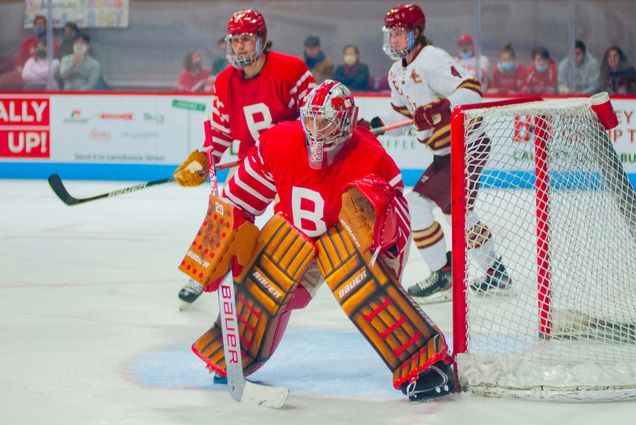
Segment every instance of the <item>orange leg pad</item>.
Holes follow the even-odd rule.
[[[371,266],[371,254],[368,250],[363,253],[359,251],[348,231],[339,222],[317,241],[318,253],[317,262],[326,281],[343,310],[380,356],[393,373],[393,382],[395,389],[429,366],[439,361],[448,359],[448,349],[443,335],[439,329],[404,290],[398,281],[386,270],[382,262],[378,262]]]

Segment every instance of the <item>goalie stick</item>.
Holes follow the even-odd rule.
[[[97,200],[125,194],[141,190],[146,188],[171,182],[175,180],[173,176],[163,179],[143,183],[116,190],[106,193],[85,198],[76,198],[69,194],[60,177],[58,174],[53,174],[48,177],[49,185],[59,199],[67,205],[71,206]],[[219,170],[233,167],[239,164],[239,160],[234,162],[227,163],[217,166]]]
[[[247,381],[243,372],[241,347],[235,297],[234,285],[231,270],[226,275],[217,290],[219,299],[219,309],[223,339],[224,354],[229,392],[234,399],[242,402],[272,408],[280,408],[285,404],[289,392],[287,388],[265,386]],[[218,187],[213,158],[213,150],[209,149],[207,154],[209,166],[208,170],[212,196],[218,196]],[[207,136],[211,132],[210,121],[205,121],[204,125]]]

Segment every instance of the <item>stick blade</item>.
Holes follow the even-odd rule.
[[[74,205],[79,203],[78,200],[71,196],[65,188],[59,175],[55,174],[51,174],[48,178],[48,182],[51,188],[58,198],[67,205]]]
[[[272,387],[260,385],[247,381],[243,392],[239,401],[246,403],[271,408],[281,408],[285,403],[288,397],[289,392],[287,388],[279,387]]]

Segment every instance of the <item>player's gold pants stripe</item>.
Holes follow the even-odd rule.
[[[492,237],[492,235],[488,227],[480,222],[479,222],[468,232],[467,241],[467,249],[473,249],[477,248],[481,246]]]
[[[308,240],[295,228],[279,215],[275,215],[263,228],[258,237],[252,260],[235,279],[236,291],[236,306],[244,372],[248,374],[254,371],[270,357],[274,335],[280,315],[293,295],[302,276],[315,254],[315,248],[312,242]],[[209,368],[224,374],[225,368],[221,328],[218,320],[214,326],[193,344],[193,351],[207,363]]]
[[[343,310],[379,355],[393,373],[393,384],[397,388],[412,376],[411,370],[422,370],[430,365],[433,360],[437,361],[446,355],[446,345],[436,345],[436,337],[440,339],[440,331],[408,295],[382,262],[381,257],[372,267],[370,263],[372,254],[368,251],[359,252],[351,236],[342,224],[338,223],[327,231],[316,243],[318,250],[317,263],[326,282]],[[365,239],[365,235],[356,235],[356,239]]]

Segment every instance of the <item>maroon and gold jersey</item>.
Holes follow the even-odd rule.
[[[232,67],[227,68],[218,75],[215,81],[215,94],[212,101],[212,114],[211,118],[212,130],[211,146],[214,150],[214,157],[216,163],[235,139],[239,141],[239,159],[245,158],[258,139],[261,132],[280,122],[298,119],[299,109],[306,95],[315,85],[314,79],[304,62],[298,58],[277,52],[267,52],[264,66],[258,75],[249,79],[244,78],[242,70]],[[206,146],[211,145],[206,141]]]

